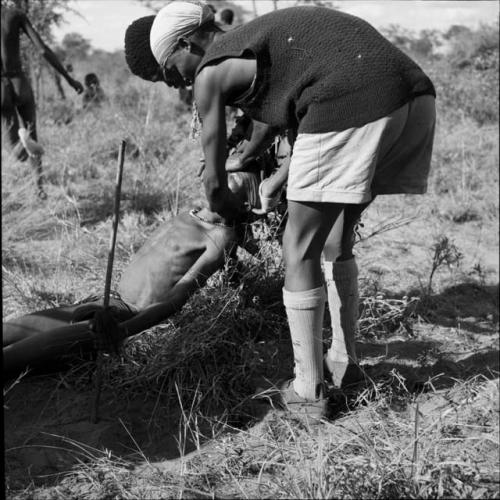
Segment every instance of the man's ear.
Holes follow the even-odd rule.
[[[187,49],[189,52],[191,49],[191,42],[188,38],[184,37],[180,37],[177,42],[179,48],[183,49]]]

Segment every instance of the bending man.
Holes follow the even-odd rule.
[[[337,293],[329,302],[333,319],[342,323],[340,304],[356,291],[357,267],[351,252],[353,227],[362,212],[376,195],[401,193],[420,194],[426,191],[433,142],[435,119],[435,88],[419,66],[362,19],[333,9],[312,6],[281,9],[262,16],[234,30],[222,32],[215,23],[210,9],[201,1],[173,1],[159,11],[148,31],[144,30],[143,39],[148,36],[154,59],[148,71],[174,88],[193,85],[196,105],[202,126],[202,140],[206,165],[204,176],[205,191],[211,211],[229,217],[239,211],[238,202],[228,188],[225,166],[225,106],[236,106],[271,131],[293,130],[296,137],[289,169],[287,195],[289,216],[283,240],[285,279],[283,294],[295,357],[295,378],[279,387],[284,407],[318,420],[326,411],[323,377],[322,328],[326,298],[321,260],[327,238],[342,212],[344,222],[334,247],[341,250],[329,254],[331,275],[326,277]],[[145,40],[135,44],[130,40],[125,49],[146,64],[150,61]],[[327,357],[333,362],[345,356],[345,345],[333,346],[340,351]],[[255,140],[256,152],[262,144]]]

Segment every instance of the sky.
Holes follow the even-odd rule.
[[[334,0],[334,5],[343,11],[361,17],[378,28],[396,24],[417,32],[423,29],[437,29],[445,32],[452,24],[461,24],[473,28],[482,23],[493,23],[498,19],[500,2],[496,1],[477,0],[472,1],[371,0]],[[66,33],[77,32],[89,40],[93,48],[111,51],[122,49],[124,33],[127,27],[134,19],[154,13],[137,0],[69,0],[68,5],[77,12],[65,15],[66,22],[54,30],[56,41],[60,41]],[[273,0],[256,0],[257,13],[261,15],[273,9]],[[249,12],[253,12],[252,0],[234,0],[233,3],[240,5]],[[285,7],[295,4],[295,0],[278,0],[278,5]],[[214,0],[213,5],[218,6]]]

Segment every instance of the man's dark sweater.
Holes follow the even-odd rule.
[[[278,10],[260,17],[223,35],[210,46],[198,68],[198,73],[205,66],[227,57],[255,57],[257,61],[257,75],[253,92],[241,102],[234,103],[252,118],[277,127],[298,129],[298,133],[321,133],[362,126],[389,114],[417,96],[428,94],[435,95],[434,85],[418,65],[386,39],[368,23],[356,17],[332,9],[309,6]]]

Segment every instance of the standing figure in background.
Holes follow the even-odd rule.
[[[220,20],[219,24],[223,27],[230,26],[233,24],[234,16],[234,12],[230,9],[226,8],[228,9],[224,9],[221,11],[219,16]]]
[[[85,83],[85,89],[82,97],[83,109],[87,109],[95,107],[99,107],[106,99],[106,97],[100,85],[99,79],[95,73],[88,73],[85,77],[84,81]]]
[[[78,94],[84,90],[82,84],[72,78],[53,52],[42,40],[23,11],[13,8],[2,8],[1,17],[1,114],[6,123],[10,145],[15,149],[18,159],[24,161],[29,158],[31,164],[36,173],[38,196],[43,199],[47,197],[43,186],[44,182],[42,170],[41,148],[27,148],[28,141],[37,141],[36,118],[36,107],[33,91],[26,75],[22,68],[20,46],[20,36],[23,31],[35,46],[49,63],[68,83]],[[23,143],[19,144],[19,129],[26,129],[31,137],[21,137]]]

